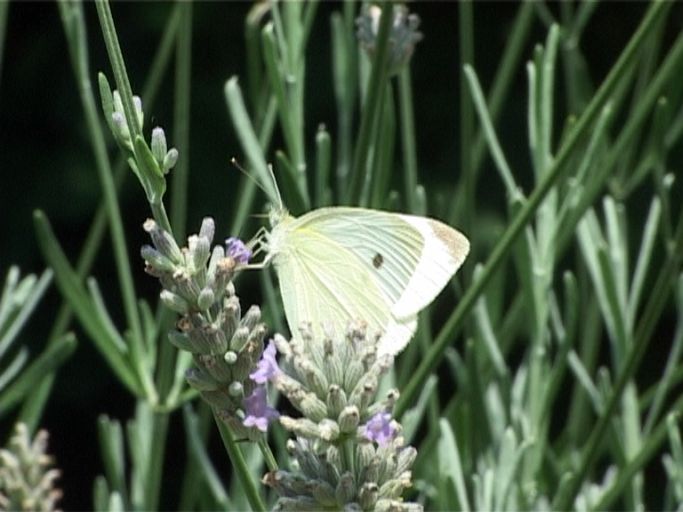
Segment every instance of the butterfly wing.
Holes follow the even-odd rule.
[[[336,207],[315,210],[297,220],[298,229],[309,229],[321,234],[352,252],[380,288],[387,301],[392,304],[392,313],[399,319],[414,316],[434,300],[463,262],[469,250],[469,243],[464,235],[439,221],[423,217],[357,208]]]
[[[383,332],[383,339],[390,337],[403,345],[407,343],[414,333],[416,326],[415,318],[400,320],[394,319],[390,305],[385,299],[379,286],[358,261],[355,254],[336,240],[317,230],[298,226],[296,220],[289,228],[280,250],[274,259],[287,320],[291,331],[295,335],[302,322],[311,321],[315,336],[323,335],[323,324],[338,332],[346,329],[349,321],[360,319],[366,322],[370,334]]]

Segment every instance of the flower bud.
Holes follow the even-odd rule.
[[[320,400],[314,393],[306,393],[299,406],[300,409],[304,415],[314,421],[319,422],[326,418],[327,414],[327,409],[325,403]]]
[[[195,235],[193,235],[188,238],[188,247],[191,258],[191,267],[193,271],[193,274],[199,272],[205,273],[205,269],[210,255],[210,243],[207,238]]]
[[[354,406],[345,407],[339,416],[339,424],[340,428],[343,433],[350,433],[355,432],[360,422],[360,414],[358,408]]]
[[[176,294],[167,290],[163,290],[160,294],[160,299],[168,308],[181,314],[186,314],[189,310],[189,306],[188,301]]]
[[[175,166],[177,162],[179,157],[179,151],[175,148],[171,148],[166,154],[163,159],[160,165],[163,173],[165,174],[169,172]]]
[[[329,417],[336,417],[340,414],[342,410],[347,404],[346,394],[338,385],[334,384],[329,386],[326,401]],[[343,426],[341,431],[344,431]]]
[[[338,503],[346,503],[353,502],[356,495],[356,489],[354,476],[350,472],[346,472],[341,475],[335,493]]]
[[[296,435],[308,438],[315,438],[319,437],[319,429],[317,423],[316,423],[305,418],[295,419],[288,416],[280,416],[280,424],[287,430],[292,432]]]
[[[230,396],[240,399],[244,397],[244,385],[238,381],[234,381],[229,385],[228,390]]]
[[[247,311],[243,318],[240,325],[250,330],[254,329],[261,319],[261,311],[259,307],[253,304]]]
[[[193,346],[187,334],[182,332],[176,331],[170,331],[168,334],[169,341],[178,348],[189,352],[193,352]]]
[[[143,245],[141,249],[141,256],[149,266],[157,272],[165,272],[172,273],[176,268],[172,261],[163,255],[156,249],[149,245]]]
[[[335,509],[337,504],[335,494],[335,489],[327,482],[321,480],[317,480],[312,482],[311,491],[310,491],[316,503],[316,506],[328,507],[331,509]]]
[[[186,379],[192,387],[201,391],[212,391],[218,389],[218,383],[204,370],[197,367],[194,367],[187,370],[185,374]]]
[[[379,496],[379,489],[376,483],[366,482],[361,487],[359,493],[359,502],[362,510],[373,510]]]
[[[339,425],[334,421],[327,419],[323,419],[318,425],[320,434],[320,438],[324,441],[331,442],[339,438],[340,430]]]
[[[185,262],[181,251],[174,239],[169,233],[159,227],[153,219],[147,219],[143,225],[144,230],[149,233],[155,247],[160,253],[169,259],[175,264],[182,264]]]
[[[202,218],[202,221],[199,232],[199,238],[205,238],[209,243],[212,243],[215,233],[215,223],[212,217],[206,217]],[[218,246],[222,251],[222,246]]]
[[[214,303],[215,297],[213,291],[209,288],[205,288],[201,290],[201,291],[197,299],[197,303],[198,307],[201,311],[205,311],[209,309]]]
[[[161,167],[167,152],[167,144],[165,135],[164,131],[161,127],[157,127],[153,129],[151,139],[151,151],[155,159]]]

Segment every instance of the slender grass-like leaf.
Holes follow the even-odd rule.
[[[386,8],[382,10],[380,17],[376,45],[368,86],[367,100],[363,106],[358,136],[356,140],[349,182],[346,184],[343,204],[349,205],[355,203],[363,191],[371,147],[372,131],[381,110],[382,99],[389,71],[389,38],[393,17],[393,5],[387,4]]]
[[[1,396],[7,386],[22,370],[29,358],[28,350],[24,347],[17,352],[9,363],[3,361],[3,368],[0,372],[0,394]]]
[[[500,174],[508,194],[509,200],[517,199],[521,194],[518,187],[515,182],[512,172],[495,133],[478,80],[474,71],[471,66],[465,65],[464,72],[468,84],[474,105],[479,116],[482,131],[490,149],[492,157]]]
[[[4,355],[18,334],[28,321],[30,317],[52,280],[52,271],[48,270],[44,271],[37,283],[35,276],[27,276],[21,282],[17,282],[19,275],[18,269],[14,266],[8,273],[0,305],[1,310],[0,329],[0,359]]]
[[[315,198],[315,203],[316,207],[321,207],[330,205],[332,200],[331,195],[330,171],[331,165],[331,138],[324,126],[320,126],[316,135],[316,160],[315,185],[316,189]]]
[[[196,415],[187,404],[183,409],[183,417],[189,454],[196,460],[196,467],[213,496],[216,501],[217,506],[224,510],[230,510],[234,509],[219,476],[216,472],[206,451],[205,442],[200,435],[198,428],[198,419]]]
[[[119,344],[108,336],[100,318],[89,297],[64,255],[54,235],[47,219],[42,212],[38,211],[34,214],[34,218],[39,245],[44,256],[55,273],[55,281],[62,293],[69,302],[83,327],[124,385],[135,394],[141,393],[139,381],[127,362],[127,351],[121,351]]]
[[[107,498],[111,492],[116,492],[124,502],[129,502],[127,485],[125,476],[126,472],[126,467],[124,443],[123,431],[119,422],[115,420],[111,420],[105,416],[98,417],[98,435],[101,455],[105,470],[106,478],[103,485],[107,488]]]
[[[219,418],[214,416],[224,445],[232,463],[245,495],[252,509],[256,511],[265,511],[265,507],[252,477],[249,472],[248,467],[240,449],[236,443],[230,431]]]
[[[649,411],[643,427],[643,435],[646,436],[652,429],[656,420],[661,412],[664,405],[664,401],[667,394],[675,386],[675,371],[680,368],[680,362],[683,351],[683,273],[678,277],[676,289],[676,297],[678,317],[678,322],[673,337],[671,348],[668,354],[667,363],[664,369],[662,377],[655,386],[655,391]]]
[[[262,148],[257,137],[247,112],[239,85],[236,77],[232,77],[226,82],[224,90],[226,100],[233,124],[235,127],[238,138],[250,164],[251,170],[254,174],[260,186],[265,190],[266,194],[271,201],[279,197],[279,195],[271,178]]]
[[[185,239],[187,216],[187,197],[190,163],[190,110],[192,55],[192,2],[178,2],[178,9],[180,13],[181,25],[178,32],[176,55],[174,113],[173,145],[177,148],[180,156],[173,170],[172,188],[171,193],[170,222],[173,227],[175,236],[179,239]]]
[[[76,340],[73,334],[68,334],[59,342],[54,344],[38,356],[32,363],[28,365],[14,381],[10,385],[3,389],[0,395],[0,416],[22,400],[33,390],[35,383],[45,376],[53,372],[67,359],[71,356],[76,347]]]
[[[462,471],[460,455],[455,438],[449,423],[442,419],[439,424],[441,435],[438,444],[438,450],[439,474],[443,486],[447,486],[452,493],[454,497],[457,497],[459,509],[465,511],[471,510],[465,484],[465,479]],[[443,501],[441,505],[447,505]]]
[[[419,396],[415,405],[404,414],[402,421],[403,430],[402,434],[405,438],[407,443],[410,443],[414,437],[425,413],[426,408],[429,400],[435,391],[437,383],[437,378],[433,375],[428,378],[422,391]]]

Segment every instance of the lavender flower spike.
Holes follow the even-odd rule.
[[[246,416],[242,424],[247,427],[255,427],[262,432],[266,432],[270,421],[279,418],[279,412],[267,404],[266,390],[265,386],[257,386],[249,396],[244,399],[244,404],[246,411]]]
[[[391,442],[396,434],[397,431],[391,420],[391,414],[386,412],[379,412],[372,417],[367,423],[364,428],[364,436],[371,441],[377,442],[379,446],[385,446]]]
[[[272,338],[264,351],[261,358],[257,364],[257,369],[248,376],[252,379],[251,380],[259,384],[263,384],[277,376],[281,371],[275,358],[276,354],[276,348]]]
[[[252,251],[245,245],[243,241],[236,237],[231,237],[225,240],[226,247],[226,251],[227,255],[234,259],[238,263],[243,264],[247,264],[252,255]]]

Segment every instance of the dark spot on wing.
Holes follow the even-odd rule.
[[[384,258],[383,257],[380,253],[376,253],[372,260],[373,265],[377,270],[381,267],[384,262]]]

